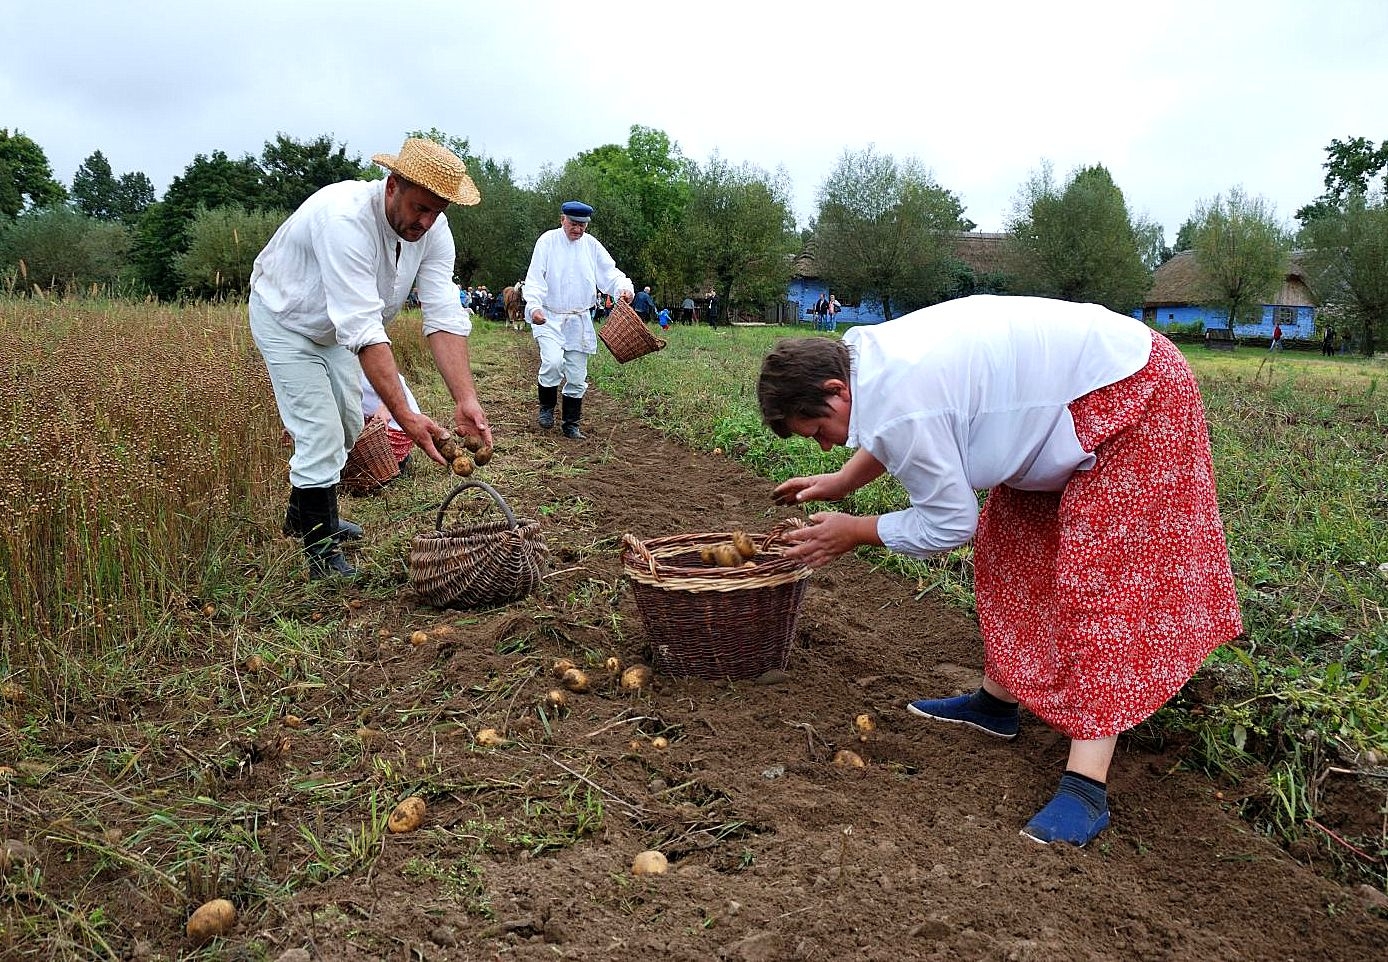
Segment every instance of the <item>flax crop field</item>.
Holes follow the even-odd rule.
[[[283,749],[278,727],[295,699],[330,691],[346,717],[375,696],[343,685],[333,661],[344,656],[343,623],[380,611],[369,636],[398,641],[411,619],[399,601],[408,539],[452,485],[442,471],[417,471],[388,498],[350,501],[350,516],[382,534],[355,559],[365,578],[347,599],[329,584],[307,584],[297,545],[281,535],[288,460],[267,379],[238,304],[191,305],[0,296],[0,795],[4,795],[0,958],[116,958],[145,937],[118,914],[126,902],[144,905],[142,918],[182,918],[203,899],[234,889],[243,904],[289,898],[353,873],[371,874],[400,770],[378,757],[367,781],[333,782],[334,796],[280,848],[264,851],[258,819],[291,819],[273,806],[249,810],[215,787]],[[1183,347],[1199,378],[1208,413],[1223,512],[1247,633],[1213,655],[1185,692],[1133,734],[1148,743],[1178,745],[1181,764],[1218,784],[1254,832],[1318,852],[1317,869],[1349,885],[1388,886],[1388,373],[1384,360],[1247,349],[1220,354],[1195,345]],[[731,459],[768,481],[835,467],[843,455],[765,432],[755,409],[754,383],[760,360],[773,340],[802,328],[675,329],[666,350],[624,367],[601,353],[590,368],[594,389],[683,448]],[[599,813],[588,779],[567,777],[528,785],[511,818],[512,843],[544,849],[575,845]],[[971,611],[973,566],[966,547],[924,563],[865,549],[859,557],[910,586],[915,600]],[[524,408],[534,383],[511,359],[519,335],[478,320],[470,346],[483,403],[505,395]],[[546,479],[571,468],[523,432],[511,429],[491,470],[492,483],[541,502]],[[451,410],[419,332],[418,314],[404,314],[391,330],[402,369],[427,411]],[[624,627],[608,602],[615,585],[577,579],[561,606],[586,613],[585,627],[621,638]],[[414,865],[486,917],[475,863]],[[380,718],[363,708],[331,750],[360,763]],[[887,477],[858,492],[847,509],[869,513],[904,506],[904,493]],[[1328,796],[1351,783],[1382,818],[1337,821]],[[526,608],[502,637],[554,637],[558,629]],[[543,519],[580,519],[592,506],[581,498],[541,503]],[[322,811],[352,810],[356,834],[321,832]],[[413,711],[428,710],[430,679],[412,681]],[[598,537],[561,563],[613,545]]]

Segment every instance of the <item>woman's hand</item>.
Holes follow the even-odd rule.
[[[833,512],[823,512],[810,516],[808,526],[790,530],[782,537],[792,545],[784,551],[784,555],[811,568],[819,568],[859,546],[867,544],[881,544],[876,528],[877,516],[862,517]]]
[[[773,492],[773,499],[777,504],[790,505],[816,500],[825,501],[837,501],[851,492],[843,483],[839,473],[834,473],[792,478],[777,486]]]

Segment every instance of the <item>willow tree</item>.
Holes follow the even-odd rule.
[[[892,155],[878,154],[871,145],[861,152],[846,151],[818,192],[818,214],[815,225],[813,255],[819,276],[831,282],[839,293],[852,299],[873,298],[880,303],[885,318],[940,301],[952,285],[953,235],[974,226],[963,218],[964,207],[955,195],[937,184],[928,170],[914,157],[898,162]]]
[[[1192,247],[1200,277],[1200,296],[1205,303],[1226,313],[1228,330],[1238,323],[1255,323],[1261,318],[1263,306],[1274,297],[1287,276],[1292,239],[1281,225],[1271,204],[1261,197],[1250,197],[1236,186],[1225,196],[1217,195],[1210,201],[1199,206],[1194,216],[1197,226],[1194,233]]]
[[[1049,165],[1044,163],[1021,192],[1009,226],[1010,243],[1020,290],[1030,293],[1073,301],[1102,304],[1120,313],[1129,313],[1142,304],[1151,282],[1151,270],[1160,258],[1161,229],[1131,215],[1123,194],[1102,165],[1077,169],[1062,188],[1056,185]]]
[[[1382,192],[1350,194],[1336,209],[1323,211],[1303,229],[1299,239],[1305,252],[1303,259],[1322,304],[1322,311],[1353,332],[1361,352],[1368,357],[1374,353],[1376,341],[1388,336],[1388,202]]]

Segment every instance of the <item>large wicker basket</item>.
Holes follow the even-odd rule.
[[[537,521],[516,518],[502,496],[492,486],[474,479],[462,482],[444,501],[439,510],[434,531],[419,534],[413,539],[407,565],[412,585],[420,600],[438,607],[476,607],[519,600],[537,588],[546,573],[549,553]],[[505,520],[444,527],[444,515],[453,499],[472,487],[487,493],[505,515]]]
[[[616,299],[607,318],[598,331],[598,335],[619,363],[625,363],[650,353],[664,349],[666,341],[653,335],[637,313],[624,300]]]
[[[367,421],[349,453],[340,478],[340,487],[345,493],[356,495],[373,493],[400,475],[399,465],[390,447],[387,423],[374,417]]]
[[[712,568],[700,559],[700,549],[730,540],[729,533],[688,534],[643,541],[624,534],[623,567],[633,586],[637,608],[646,631],[656,669],[664,674],[709,679],[745,679],[787,666],[810,568],[782,556],[781,528],[765,535],[753,535],[759,550],[749,567]]]

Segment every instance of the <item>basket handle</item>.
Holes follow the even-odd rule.
[[[658,578],[656,567],[656,560],[644,543],[628,532],[623,534],[623,541],[648,567],[652,578]]]
[[[764,551],[773,541],[784,540],[783,536],[789,531],[807,527],[807,523],[803,519],[796,517],[788,517],[772,526],[763,539],[762,546]]]
[[[438,511],[436,522],[436,530],[443,531],[443,522],[445,511],[454,498],[469,488],[479,488],[486,492],[503,512],[512,531],[517,530],[518,526],[516,519],[504,498],[491,486],[484,482],[476,480],[465,480],[458,485],[445,499]]]

